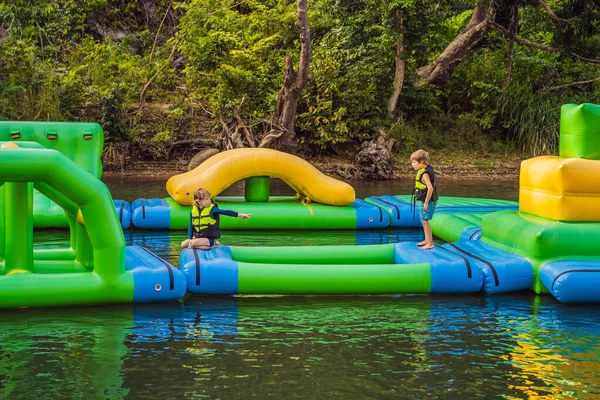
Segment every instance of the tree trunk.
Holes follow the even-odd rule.
[[[396,22],[400,31],[400,35],[396,42],[396,56],[395,58],[396,62],[395,75],[393,87],[393,91],[389,99],[387,110],[387,116],[392,119],[396,111],[398,99],[402,90],[403,86],[405,72],[404,47],[404,37],[403,14],[403,9],[398,9],[395,14],[396,18]]]
[[[283,85],[280,94],[281,103],[278,107],[279,112],[277,115],[278,125],[284,130],[284,134],[281,138],[281,143],[292,150],[297,146],[295,135],[295,127],[297,107],[301,92],[309,80],[310,48],[310,36],[308,16],[308,0],[298,0],[297,5],[297,15],[296,24],[300,31],[301,53],[298,67],[298,71],[295,71],[291,55],[286,56],[285,61],[285,75]]]
[[[243,96],[239,106],[232,108],[232,116],[226,118],[220,114],[218,117],[223,129],[221,136],[222,148],[227,150],[236,148],[255,147],[254,138],[249,130],[244,123],[241,116],[241,111],[247,101],[247,97]]]
[[[391,160],[391,151],[394,143],[394,139],[390,138],[387,133],[380,129],[378,137],[376,139],[364,142],[361,145],[355,159],[359,169],[359,176],[366,179],[387,180],[394,178],[394,169]]]
[[[447,47],[433,62],[417,69],[417,74],[419,77],[414,84],[416,88],[420,88],[427,84],[432,84],[441,85],[445,84],[450,77],[454,69],[458,64],[463,56],[476,44],[478,43],[486,29],[493,13],[489,6],[490,0],[479,0],[477,5],[473,12],[471,19],[466,27]]]
[[[502,89],[502,94],[507,89],[510,83],[511,76],[513,63],[514,45],[514,39],[509,39],[507,60],[506,67],[506,73]],[[518,15],[519,10],[517,6],[513,6],[511,9],[510,21],[508,29],[512,34],[516,36],[517,32],[518,24]]]
[[[292,57],[288,55],[285,58],[285,74],[283,88],[283,96],[281,108],[281,113],[279,117],[279,122],[281,126],[286,132],[286,137],[291,138],[295,136],[295,121],[298,102],[300,94],[300,89],[297,85],[298,73],[294,71]]]

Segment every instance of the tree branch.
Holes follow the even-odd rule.
[[[140,99],[140,103],[138,109],[140,112],[145,103],[147,92],[149,88],[155,79],[159,76],[162,71],[169,63],[174,54],[179,43],[181,39],[178,39],[173,46],[171,52],[169,56],[162,65],[157,71],[144,85],[141,92]]]
[[[504,37],[510,40],[514,41],[523,46],[531,47],[539,49],[551,53],[557,52],[557,49],[553,47],[547,46],[534,42],[519,38],[505,28],[501,25],[495,22],[493,22],[489,25],[503,33]]]
[[[188,139],[175,142],[171,142],[168,147],[170,148],[174,147],[178,145],[200,144],[201,145],[207,146],[209,145],[214,146],[217,144],[215,140],[207,138],[198,138],[194,139]]]
[[[478,43],[495,15],[494,11],[489,0],[478,0],[478,4],[475,8],[468,24],[461,32],[434,61],[417,69],[416,72],[419,77],[414,85],[417,89],[427,84],[442,84],[446,83],[455,68],[466,53]]]
[[[300,94],[308,82],[311,78],[309,73],[311,45],[310,40],[310,34],[308,16],[308,0],[297,0],[297,14],[296,25],[299,29],[301,46],[298,70],[294,72],[294,67],[291,55],[285,55],[285,71],[283,83],[278,99],[277,112],[277,125],[282,128],[282,135],[280,143],[286,147],[289,152],[294,153],[297,146],[295,135],[295,127],[297,108]],[[260,145],[267,144],[264,138]]]
[[[392,118],[396,111],[398,99],[402,91],[405,73],[405,63],[404,56],[405,58],[404,36],[403,13],[403,9],[397,9],[395,16],[397,25],[400,31],[399,37],[396,41],[396,49],[395,59],[396,63],[393,86],[393,91],[388,101],[387,112],[388,117]]]
[[[550,91],[557,90],[576,85],[592,83],[596,81],[600,81],[600,78],[596,78],[588,80],[573,82],[566,84],[556,86],[548,88],[541,89],[540,91]]]
[[[514,47],[514,40],[510,39],[509,44],[507,60],[506,69],[506,73],[504,83],[503,81],[502,93],[507,89],[510,83],[511,76],[512,72],[513,63]],[[514,35],[517,29],[518,23],[519,12],[519,8],[514,5],[511,9],[510,21],[508,31]]]
[[[489,25],[502,32],[506,39],[513,40],[519,44],[524,46],[536,48],[547,52],[552,53],[558,52],[558,49],[553,47],[544,45],[534,42],[519,38],[510,32],[506,28],[494,22]],[[594,64],[600,64],[600,60],[592,59],[587,58],[579,55],[573,52],[568,53],[573,57],[581,61]]]
[[[168,15],[174,0],[171,0],[171,1],[165,13],[157,30],[153,44],[149,58],[150,63],[152,60],[153,56],[160,32],[166,19]]]
[[[187,28],[185,31],[181,31],[179,38],[175,42],[171,50],[170,54],[163,64],[158,70],[144,85],[141,92],[140,99],[140,103],[138,107],[138,113],[142,109],[145,103],[147,92],[149,88],[153,82],[160,74],[170,61],[173,56],[174,55],[178,45],[186,36],[188,32]],[[207,14],[204,17],[206,18],[210,16],[214,15],[218,13],[232,8],[238,6],[238,3],[234,3],[233,5],[215,11]]]
[[[570,54],[575,58],[581,61],[594,64],[600,64],[600,60],[586,58],[579,55],[575,53],[571,52]]]
[[[216,142],[212,139],[200,138],[191,139],[174,142],[172,142],[167,146],[165,146],[165,150],[167,158],[170,158],[170,154],[174,147],[181,145],[198,144],[204,146],[216,146]]]
[[[311,48],[310,39],[310,33],[308,19],[308,0],[299,0],[297,8],[298,11],[296,24],[300,31],[301,52],[298,69],[298,76],[296,84],[299,90],[302,90],[306,85],[308,81],[310,58],[310,52]]]
[[[258,147],[261,148],[265,147],[268,144],[274,140],[282,137],[285,132],[286,131],[282,129],[278,131],[272,131],[270,132],[263,138]]]
[[[252,135],[244,123],[241,117],[240,112],[244,106],[247,100],[247,96],[244,95],[240,104],[237,108],[233,108],[232,112],[233,116],[237,122],[237,127],[242,129],[244,133],[246,140],[251,148],[255,147],[254,139]]]
[[[569,20],[570,19],[565,19],[558,16],[547,3],[543,0],[538,0],[539,5],[544,8],[551,17],[553,19],[556,21],[561,22],[568,22]]]

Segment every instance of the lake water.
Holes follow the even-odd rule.
[[[0,327],[0,398],[5,399],[249,399],[453,399],[490,398],[525,399],[600,399],[600,314],[597,306],[564,306],[548,296],[536,296],[528,292],[501,296],[466,295],[456,296],[276,296],[190,297],[181,303],[8,310],[2,311]],[[222,242],[236,245],[310,245],[382,243],[421,239],[421,230],[380,231],[360,232],[248,232],[224,233]],[[493,182],[482,180],[457,181],[439,179],[442,195],[518,199],[518,181]],[[184,232],[134,231],[126,233],[127,243],[143,246],[176,264]],[[167,197],[163,180],[106,179],[115,199],[133,200],[140,197]],[[411,181],[375,182],[353,181],[358,196],[410,193]],[[49,230],[35,232],[36,246],[64,246],[68,241],[68,232]],[[279,195],[289,193],[280,181],[272,186]],[[241,186],[236,185],[228,194],[241,194]]]

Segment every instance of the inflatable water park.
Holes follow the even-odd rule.
[[[132,229],[187,230],[194,191],[202,186],[212,194],[221,208],[253,215],[249,220],[222,218],[221,230],[351,230],[420,228],[421,222],[408,193],[356,198],[353,186],[325,175],[297,156],[270,149],[245,148],[220,152],[189,172],[171,176],[165,184],[169,198],[141,198],[130,203],[114,199],[103,181],[101,160],[104,138],[100,125],[92,123],[0,121],[0,308],[176,301],[187,295],[317,295],[450,294],[481,293],[488,295],[532,290],[537,295],[550,295],[562,303],[600,303],[600,248],[596,245],[600,240],[600,105],[588,104],[566,104],[561,107],[559,155],[534,157],[521,163],[518,202],[477,198],[441,197],[431,224],[434,236],[446,242],[430,250],[420,250],[414,241],[380,244],[332,246],[297,246],[260,247],[215,245],[211,250],[183,249],[177,267],[141,246],[126,246],[123,232]],[[69,248],[46,248],[34,245],[34,229],[70,229]],[[271,196],[270,189],[271,178],[280,178],[296,192],[296,196]],[[218,196],[231,185],[244,180],[244,196]]]

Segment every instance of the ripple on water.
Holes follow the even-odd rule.
[[[600,398],[599,331],[600,316],[596,307],[566,307],[552,299],[527,293],[507,296],[381,296],[301,297],[287,296],[191,297],[183,303],[14,310],[3,311],[0,329],[0,398],[114,398],[211,398],[215,399],[280,398],[336,398],[411,399],[497,397],[513,399]],[[386,243],[414,239],[423,232],[415,231],[329,232],[225,233],[222,240],[225,244],[266,246]],[[124,233],[128,244],[141,245],[176,264],[180,245],[186,232],[128,232]],[[68,245],[68,234],[61,231],[36,231],[37,247],[60,247]],[[369,194],[390,194],[390,187],[359,187]],[[136,198],[146,191],[137,187],[131,198]],[[485,185],[469,185],[489,194]],[[505,186],[496,189],[513,195]],[[459,187],[454,195],[465,195]]]
[[[575,312],[549,299],[527,295],[506,296],[346,296],[338,297],[248,296],[216,298],[193,297],[184,303],[5,311],[0,335],[0,396],[13,399],[15,387],[24,388],[36,398],[97,396],[104,391],[118,397],[144,398],[193,397],[224,398],[271,397],[301,398],[312,397],[343,397],[353,393],[365,393],[365,398],[421,398],[495,396],[510,398],[594,398],[598,396],[598,333],[594,326],[599,318],[594,307],[584,307]]]

